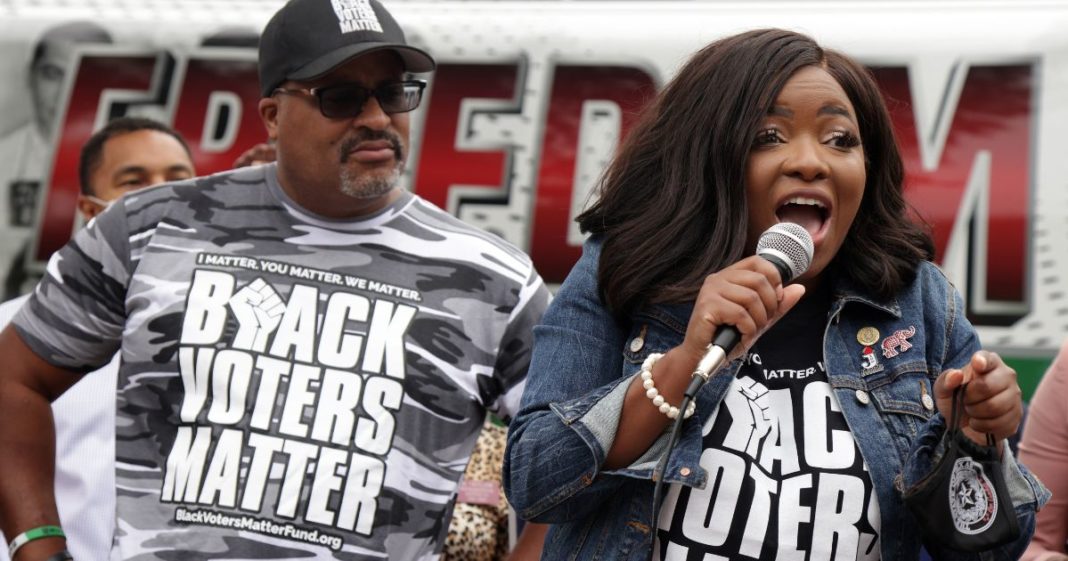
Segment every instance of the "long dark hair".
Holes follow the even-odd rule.
[[[845,90],[856,112],[867,162],[867,182],[861,206],[848,236],[831,266],[880,297],[888,297],[912,280],[919,262],[933,256],[933,244],[926,231],[911,221],[902,191],[904,169],[884,102],[870,72],[847,56],[820,47],[810,37],[777,28],[751,31],[716,41],[696,53],[644,112],[604,174],[596,203],[577,218],[582,231],[604,236],[598,276],[603,300],[619,319],[647,304],[693,300],[705,277],[744,257],[747,233],[746,164],[756,129],[766,116],[787,80],[800,68],[817,65],[827,70]]]

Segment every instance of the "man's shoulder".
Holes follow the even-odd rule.
[[[241,168],[148,187],[129,193],[122,198],[122,205],[125,209],[129,228],[134,232],[154,227],[168,217],[179,220],[183,224],[218,222],[218,212],[234,208],[263,210],[264,200],[270,198],[263,170],[252,168]]]
[[[489,231],[462,220],[415,194],[412,204],[408,206],[408,212],[411,218],[418,221],[425,227],[434,231],[444,241],[456,244],[456,254],[465,258],[471,256],[468,252],[472,246],[479,246],[506,254],[527,269],[532,269],[531,259],[523,250],[497,233]]]
[[[220,199],[224,195],[233,195],[225,198],[239,198],[249,193],[248,186],[257,189],[266,189],[266,182],[264,170],[257,168],[243,168],[228,170],[178,181],[165,183],[138,190],[123,197],[128,206],[145,206],[156,205],[169,199],[174,199],[189,202],[192,196],[204,196]]]

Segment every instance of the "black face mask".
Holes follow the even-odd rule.
[[[955,390],[951,419],[943,438],[944,454],[930,475],[904,493],[904,501],[918,522],[926,541],[964,552],[977,552],[990,550],[1015,540],[1020,534],[1014,507],[1004,481],[1002,466],[992,435],[988,435],[987,447],[977,445],[958,428],[963,405],[965,385]]]

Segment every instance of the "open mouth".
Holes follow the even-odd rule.
[[[815,240],[824,228],[829,217],[829,210],[823,202],[817,199],[797,196],[787,199],[776,211],[776,215],[781,222],[791,222],[804,227]]]

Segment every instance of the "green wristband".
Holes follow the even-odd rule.
[[[16,536],[9,544],[9,558],[14,559],[16,552],[27,543],[39,539],[53,537],[66,537],[64,532],[59,526],[51,525],[45,525],[28,530]]]

